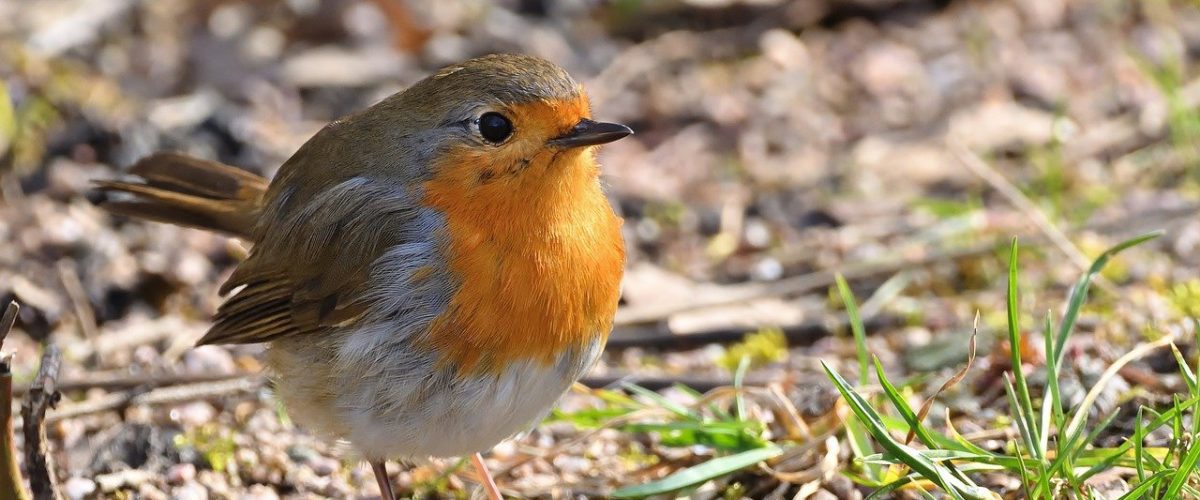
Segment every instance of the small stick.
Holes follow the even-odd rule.
[[[199,399],[208,399],[239,393],[252,392],[264,386],[267,379],[259,375],[235,374],[195,374],[191,375],[163,376],[143,380],[135,377],[104,379],[93,381],[67,379],[57,385],[58,390],[79,390],[91,388],[135,388],[156,387],[147,391],[132,389],[84,402],[66,405],[48,414],[47,421],[52,422],[114,410],[129,406],[170,404]],[[602,388],[628,381],[653,390],[659,390],[678,385],[683,385],[702,392],[732,384],[730,380],[689,377],[644,377],[628,375],[583,377],[579,383],[591,388]],[[765,386],[769,381],[751,378],[743,383],[747,386]],[[24,391],[20,386],[15,391]]]
[[[848,281],[873,276],[893,273],[918,267],[930,266],[965,258],[988,254],[996,248],[997,242],[990,242],[958,249],[931,251],[916,258],[894,257],[871,262],[849,264],[838,269],[824,270],[783,279],[771,283],[729,286],[727,294],[710,299],[643,307],[632,306],[619,310],[614,321],[614,326],[621,327],[658,322],[678,313],[718,306],[733,305],[764,298],[788,295],[794,295],[832,285],[839,271]]]
[[[614,350],[635,347],[643,347],[680,350],[700,347],[707,344],[737,342],[743,340],[747,333],[747,328],[731,327],[717,328],[688,333],[675,333],[665,326],[658,327],[626,327],[617,329],[607,342],[607,349]],[[844,318],[826,320],[817,319],[779,327],[786,339],[789,345],[807,345],[841,328],[845,328],[848,323]],[[893,327],[902,323],[902,319],[896,316],[882,314],[865,320],[868,330],[876,330]]]
[[[0,317],[0,350],[2,350],[4,341],[6,340],[8,334],[15,324],[20,308],[19,304],[15,301],[10,301],[2,317]],[[7,368],[7,359],[5,359],[5,365]]]
[[[948,145],[950,150],[960,162],[1008,200],[1011,204],[1028,217],[1030,221],[1083,272],[1090,267],[1090,259],[1081,252],[1062,230],[1058,228],[1040,208],[1005,177],[963,144],[953,143]]]
[[[709,378],[682,376],[639,376],[631,374],[617,374],[619,375],[587,376],[580,379],[579,383],[590,389],[597,389],[613,387],[623,383],[631,383],[650,390],[657,391],[680,385],[690,388],[698,392],[704,393],[720,387],[732,386],[732,379]],[[743,382],[743,386],[754,387],[767,386],[771,381],[766,379],[758,378],[749,378]]]
[[[59,262],[57,266],[61,281],[73,307],[80,331],[88,341],[94,342],[98,335],[95,314],[84,286],[78,274],[70,262],[64,260]]]
[[[251,375],[246,373],[216,373],[132,375],[125,371],[101,371],[89,374],[86,378],[68,378],[58,381],[57,388],[60,392],[80,391],[97,388],[111,391],[135,388],[154,388],[206,382],[215,382],[243,378]],[[29,389],[28,385],[19,385],[13,388],[14,394],[19,395],[26,393]]]
[[[480,453],[474,453],[471,458],[479,477],[478,478],[481,487],[486,494],[489,500],[503,500],[503,496],[500,492]]]
[[[247,376],[233,379],[218,381],[157,388],[146,392],[141,392],[134,390],[108,395],[98,399],[65,406],[48,415],[47,421],[52,422],[120,409],[128,406],[173,404],[191,401],[212,399],[236,394],[253,392],[264,386],[264,379],[259,376]]]
[[[10,301],[0,321],[0,442],[0,491],[0,499],[24,500],[28,498],[23,482],[18,463],[13,429],[11,355],[2,352],[3,342],[14,324],[20,306],[15,301]]]
[[[33,497],[38,500],[51,500],[61,498],[57,488],[56,471],[49,452],[49,446],[45,428],[47,409],[52,407],[57,403],[59,396],[55,386],[61,363],[61,353],[55,345],[50,344],[45,347],[38,373],[26,397],[22,408],[23,428],[25,452],[25,466]]]

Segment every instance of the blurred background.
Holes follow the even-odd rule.
[[[602,148],[607,190],[623,217],[630,258],[617,330],[601,365],[584,382],[593,389],[632,379],[673,398],[728,385],[741,359],[750,359],[747,383],[775,386],[807,420],[838,414],[838,403],[818,359],[852,372],[856,359],[832,273],[843,272],[860,301],[871,350],[895,374],[939,383],[964,362],[973,318],[979,311],[981,353],[961,392],[933,414],[973,415],[977,431],[1004,401],[998,374],[1009,368],[1001,345],[1007,246],[1013,235],[1022,240],[1022,308],[1035,326],[1047,310],[1060,312],[1070,285],[1102,249],[1136,233],[1166,228],[1166,236],[1108,267],[1074,339],[1078,381],[1097,376],[1107,360],[1156,332],[1187,332],[1198,309],[1200,82],[1194,65],[1200,52],[1200,3],[1181,0],[540,0],[419,2],[414,0],[3,0],[0,11],[0,301],[17,300],[24,306],[3,350],[13,352],[17,392],[33,378],[43,341],[63,348],[62,401],[49,419],[60,478],[69,497],[208,498],[340,497],[378,494],[368,471],[292,425],[262,382],[257,346],[191,348],[220,300],[216,290],[243,250],[221,236],[109,216],[94,206],[87,188],[155,150],[179,150],[269,175],[322,125],[404,88],[443,65],[491,52],[533,53],[562,65],[587,86],[597,118],[629,124],[637,135]],[[588,431],[581,409],[604,409],[606,399],[582,390],[565,400],[563,412],[528,436],[498,448],[491,459],[502,485],[523,496],[598,496],[702,461],[713,454],[712,442],[671,442],[662,435],[617,428]],[[1130,367],[1103,410],[1170,395],[1173,357]],[[463,497],[469,490],[450,460],[395,472],[405,492]],[[817,490],[831,499],[860,495],[847,479],[816,460],[794,467],[817,471]],[[792,491],[785,478],[758,470],[739,475],[745,497]]]

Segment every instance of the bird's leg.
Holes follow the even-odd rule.
[[[392,485],[389,480],[386,467],[386,461],[382,460],[377,460],[369,462],[378,484],[382,500],[396,500]]]
[[[489,500],[503,500],[503,498],[480,453],[475,453],[471,458],[479,476],[479,480],[487,495]]]

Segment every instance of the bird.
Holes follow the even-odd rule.
[[[396,498],[387,474],[387,462],[470,455],[489,499],[502,498],[480,455],[505,439],[530,429],[599,358],[612,328],[626,259],[620,219],[607,197],[596,157],[597,147],[633,134],[627,125],[593,120],[587,90],[557,64],[527,54],[492,54],[450,65],[369,107],[329,123],[303,144],[269,180],[236,167],[171,151],[154,153],[134,163],[121,178],[96,181],[101,206],[115,214],[207,230],[243,239],[251,248],[218,291],[226,297],[216,311],[212,326],[196,344],[266,344],[265,359],[276,394],[295,422],[319,435],[348,444],[357,456],[369,463],[384,499]]]

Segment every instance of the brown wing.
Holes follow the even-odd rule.
[[[118,214],[222,232],[245,238],[251,235],[262,199],[268,188],[268,180],[243,170],[217,162],[190,157],[179,153],[160,152],[141,159],[126,172],[135,177],[129,181],[96,181],[99,191],[124,195],[105,199],[100,203],[105,209]]]
[[[198,344],[258,343],[291,336],[323,331],[330,327],[355,323],[367,310],[365,289],[371,277],[372,264],[389,248],[413,237],[418,208],[404,191],[379,181],[351,178],[316,192],[299,194],[285,187],[271,193],[260,223],[251,256],[239,266],[222,288],[222,294],[238,289],[218,310],[214,325]]]

